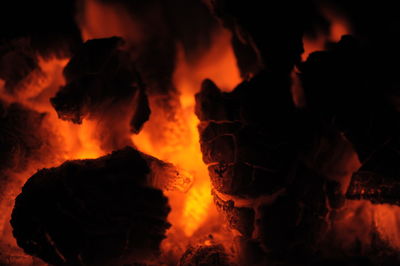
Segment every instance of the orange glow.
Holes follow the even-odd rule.
[[[181,93],[181,102],[183,106],[188,106],[194,104],[194,100],[193,93],[198,91],[203,80],[206,78],[212,79],[223,91],[229,91],[231,90],[242,81],[233,50],[230,42],[231,38],[231,33],[224,29],[219,29],[214,35],[213,46],[205,54],[201,59],[194,63],[188,62],[185,57],[183,49],[179,49],[178,58],[178,63],[174,77],[178,88]]]
[[[175,105],[175,117],[169,121],[162,120],[161,109],[157,104],[157,95],[150,98],[152,113],[150,121],[145,124],[144,128],[140,134],[131,136],[136,146],[142,151],[163,160],[170,162],[192,174],[195,178],[191,188],[186,194],[169,194],[172,211],[170,215],[170,220],[175,227],[181,228],[185,236],[191,236],[211,217],[217,215],[214,205],[212,204],[211,187],[208,174],[207,166],[203,163],[200,148],[197,126],[199,122],[194,113],[194,94],[200,89],[201,83],[205,78],[211,78],[222,88],[226,91],[231,90],[241,81],[235,58],[230,42],[231,35],[228,31],[221,29],[215,33],[213,46],[201,56],[197,62],[188,62],[182,49],[179,49],[177,66],[174,76],[174,83],[180,93],[178,101]],[[160,131],[160,125],[165,128],[161,129],[167,134],[157,134],[153,131]]]
[[[89,121],[84,121],[82,125],[76,125],[69,122],[60,120],[51,105],[49,100],[64,82],[62,71],[68,60],[66,59],[50,59],[46,60],[41,58],[38,60],[42,71],[36,71],[28,77],[29,81],[25,89],[14,95],[8,95],[4,92],[4,88],[0,87],[2,101],[11,102],[17,102],[33,110],[47,114],[44,119],[43,125],[50,135],[43,135],[42,137],[48,144],[40,149],[41,154],[40,158],[31,158],[25,170],[11,169],[7,173],[10,177],[10,182],[3,188],[6,194],[0,201],[0,244],[2,248],[9,247],[11,250],[9,254],[13,254],[19,258],[25,260],[31,260],[31,258],[18,249],[13,237],[9,221],[15,198],[20,192],[22,186],[30,176],[31,176],[39,169],[57,166],[67,160],[77,159],[96,158],[106,153],[99,148],[98,141],[95,134],[96,130],[96,123]],[[32,134],[42,134],[45,132],[32,132]]]
[[[60,120],[56,112],[50,104],[49,98],[55,95],[56,91],[65,83],[62,73],[63,69],[68,62],[68,59],[47,59],[39,58],[39,63],[41,70],[39,75],[37,75],[37,81],[33,81],[32,85],[27,90],[12,96],[2,93],[1,99],[7,102],[17,102],[22,104],[33,110],[46,114],[45,121],[45,125],[49,130],[55,134],[55,139],[51,140],[54,147],[58,152],[57,161],[62,162],[66,160],[90,158],[97,158],[105,153],[100,149],[96,134],[96,123],[89,121],[83,121],[82,125],[72,124],[71,122]],[[5,88],[0,88],[1,92]]]
[[[133,21],[132,15],[127,12],[123,7],[116,4],[110,4],[100,3],[95,0],[84,0],[81,12],[78,17],[83,40],[86,41],[91,39],[111,37],[114,36],[120,36],[131,43],[135,43],[142,39],[143,37],[141,33],[140,25],[137,21]]]
[[[380,205],[374,205],[374,222],[379,233],[382,238],[386,241],[393,247],[398,250],[400,250],[400,207],[398,206],[391,205],[385,204]]]
[[[324,16],[330,23],[330,27],[328,35],[322,32],[317,33],[317,36],[312,38],[306,35],[303,39],[304,52],[302,55],[302,60],[305,61],[312,52],[324,50],[327,42],[336,42],[340,41],[341,37],[347,34],[351,34],[351,27],[348,21],[342,16],[336,12],[332,9],[326,8],[322,8],[321,11]]]
[[[341,218],[335,221],[334,226],[338,243],[345,250],[350,250],[355,245],[361,245],[361,250],[367,250],[369,246],[373,244],[374,239],[373,232],[379,235],[379,238],[386,242],[391,247],[400,251],[400,207],[386,204],[373,204],[366,200],[353,200],[347,202],[345,209],[343,209],[339,215]]]

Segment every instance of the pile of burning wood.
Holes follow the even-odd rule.
[[[219,0],[130,1],[87,0],[69,4],[64,1],[60,16],[49,15],[55,24],[46,28],[41,20],[0,38],[0,159],[0,208],[5,214],[0,217],[0,236],[14,238],[0,243],[0,265],[17,265],[209,265],[395,265],[399,263],[400,235],[400,146],[399,85],[396,73],[400,57],[394,37],[400,28],[394,11],[365,4],[365,13],[354,15],[355,5],[328,1],[318,5],[313,1],[241,1]],[[170,238],[176,224],[168,216],[174,211],[170,191],[189,191],[196,181],[189,174],[165,160],[147,154],[132,140],[131,135],[140,133],[159,111],[172,121],[177,120],[180,92],[175,86],[173,75],[180,44],[192,59],[212,41],[211,32],[221,25],[231,32],[232,44],[242,82],[228,92],[212,79],[205,79],[193,97],[198,124],[199,142],[204,163],[208,169],[213,201],[222,218],[219,229],[210,230],[203,224],[202,236],[174,236],[187,244],[178,253],[162,244]],[[83,41],[83,29],[78,22],[95,2],[100,6],[118,11],[122,6],[142,30],[136,39],[113,28],[103,36]],[[74,156],[65,157],[66,150],[51,116],[54,111],[61,123],[81,125],[86,119],[97,123],[97,146],[104,153],[91,159]],[[41,81],[49,75],[43,62],[47,58],[69,59],[63,66],[63,85],[57,86]],[[348,19],[352,29],[335,41],[329,38],[333,31],[332,10]],[[387,12],[387,18],[375,24],[381,31],[370,29],[369,14]],[[325,39],[322,48],[306,52],[306,38]],[[20,248],[35,259],[24,259]],[[307,59],[301,59],[304,52],[310,53]],[[18,7],[10,5],[15,13]]]

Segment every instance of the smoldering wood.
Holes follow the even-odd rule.
[[[400,116],[392,102],[399,92],[390,88],[393,86],[385,83],[394,81],[387,80],[383,83],[381,69],[375,69],[380,63],[375,61],[368,55],[370,47],[364,45],[352,36],[345,36],[337,43],[331,45],[329,50],[312,53],[307,60],[299,66],[301,79],[307,103],[307,108],[319,115],[326,123],[331,125],[343,132],[353,145],[359,156],[361,162],[365,162],[374,152],[387,143],[393,138],[398,136],[400,131]],[[389,65],[382,65],[382,68],[387,69]]]
[[[237,230],[241,234],[246,237],[251,237],[254,230],[254,224],[255,214],[253,208],[243,207],[236,207],[234,201],[230,200],[223,201],[214,191],[212,193],[216,207],[220,211],[225,215],[226,221],[228,225],[231,229]]]
[[[119,106],[132,106],[126,110],[132,110],[131,124],[133,133],[139,132],[144,123],[148,120],[150,114],[150,110],[146,93],[146,89],[136,68],[131,56],[127,50],[120,49],[124,42],[121,38],[115,37],[111,38],[88,40],[81,48],[71,59],[64,70],[64,74],[66,81],[66,85],[60,88],[55,97],[51,98],[51,102],[61,119],[80,124],[84,118],[100,118],[106,114],[104,110],[109,110]]]
[[[195,266],[200,265],[221,266],[236,266],[231,261],[223,245],[219,244],[213,244],[207,245],[197,244],[199,245],[190,246],[184,253],[181,258],[179,262],[179,266]]]
[[[36,256],[53,265],[124,265],[128,263],[151,261],[158,254],[161,242],[165,237],[165,232],[171,226],[167,221],[167,216],[170,211],[167,199],[160,190],[150,187],[147,180],[150,169],[146,161],[139,152],[132,148],[128,147],[98,159],[68,161],[56,168],[40,170],[27,181],[16,200],[11,221],[14,236],[17,240],[18,245],[27,253]]]
[[[329,227],[329,211],[343,206],[344,198],[340,190],[340,184],[327,178],[328,174],[317,162],[336,152],[334,144],[337,138],[328,136],[325,130],[315,131],[315,127],[304,126],[304,122],[321,123],[307,112],[302,112],[295,109],[289,95],[284,92],[290,84],[284,75],[278,76],[266,71],[260,73],[250,80],[242,83],[230,93],[222,93],[213,82],[206,80],[203,84],[202,90],[196,95],[196,113],[201,122],[199,127],[201,148],[204,162],[209,165],[209,172],[214,191],[213,195],[216,206],[224,215],[229,226],[240,233],[242,238],[241,242],[254,244],[245,246],[249,261],[261,259],[255,257],[274,258],[283,263],[289,263],[289,258],[305,262],[309,260],[318,249],[318,243],[326,234]],[[238,198],[248,203],[250,207],[237,207],[235,202]],[[223,193],[232,200],[223,200],[218,193]]]
[[[300,66],[300,75],[306,96],[308,108],[313,112],[318,113],[322,120],[343,132],[353,145],[363,165],[359,171],[354,174],[346,196],[350,199],[365,199],[377,204],[384,203],[400,205],[398,194],[399,172],[398,163],[400,158],[397,154],[399,150],[398,138],[400,131],[400,116],[394,101],[398,94],[388,83],[396,81],[390,80],[381,81],[382,71],[369,66],[380,63],[375,58],[367,56],[369,47],[350,36],[344,36],[340,42],[331,45],[330,49],[311,54],[307,61]],[[390,65],[382,65],[385,70]]]

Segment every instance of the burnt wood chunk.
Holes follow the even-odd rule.
[[[209,166],[209,173],[214,190],[215,189],[220,192],[233,195],[241,194],[246,193],[250,186],[252,181],[253,169],[251,166],[241,163],[230,164],[226,164],[220,163],[221,164],[213,165]]]
[[[199,128],[201,150],[203,154],[203,161],[207,164],[213,189],[214,202],[220,212],[224,215],[229,227],[240,234],[240,251],[247,261],[258,261],[261,265],[264,261],[275,260],[285,266],[297,260],[305,265],[320,249],[319,243],[327,233],[330,223],[330,213],[343,206],[345,200],[341,183],[333,178],[335,170],[346,172],[341,160],[337,160],[338,154],[344,154],[345,140],[335,128],[325,125],[323,121],[310,112],[295,109],[288,93],[290,85],[289,80],[283,75],[268,71],[264,71],[237,86],[232,92],[223,93],[211,81],[205,81],[201,90],[196,96],[196,113],[201,122]]]
[[[374,154],[353,176],[349,188],[347,192],[346,197],[350,199],[363,199],[370,200],[372,203],[379,204],[385,203],[395,205],[400,205],[400,154],[398,144],[391,142],[390,143]]]
[[[344,133],[356,150],[361,161],[365,161],[382,146],[400,134],[400,115],[394,104],[396,98],[399,92],[390,88],[393,87],[397,88],[397,79],[393,80],[382,78],[382,74],[386,76],[391,70],[387,65],[379,65],[383,62],[370,61],[370,47],[366,47],[352,36],[343,36],[339,42],[331,45],[329,50],[312,53],[306,61],[299,65],[300,77],[307,104],[307,108],[317,114],[328,124],[332,125]],[[386,69],[388,73],[379,73]],[[392,81],[396,84],[386,84]],[[381,60],[385,57],[380,55]]]
[[[74,123],[81,123],[84,118],[94,118],[106,115],[106,112],[118,107],[118,105],[127,106],[132,106],[131,110],[133,114],[131,120],[132,131],[136,133],[140,130],[144,122],[148,120],[150,113],[147,96],[146,97],[145,88],[131,58],[129,52],[122,49],[123,39],[116,37],[90,40],[83,44],[79,52],[73,56],[65,68],[64,73],[66,83],[50,101],[61,119],[71,121]]]
[[[245,207],[235,207],[233,201],[229,200],[225,201],[218,196],[214,191],[213,193],[214,201],[218,210],[225,214],[226,221],[231,228],[236,230],[242,234],[243,236],[250,237],[254,229],[254,224],[255,214],[253,209]]]
[[[223,246],[219,244],[212,244],[208,245],[202,245],[190,246],[185,252],[180,259],[179,266],[234,266],[225,250]]]
[[[139,152],[132,148],[128,147],[98,159],[68,161],[56,168],[40,170],[27,181],[16,200],[11,221],[14,236],[18,244],[28,254],[36,256],[53,265],[124,265],[136,262],[144,262],[158,255],[160,244],[165,237],[165,232],[171,226],[167,221],[167,217],[170,210],[167,199],[160,190],[148,186],[147,177],[150,170],[145,160]]]
[[[235,151],[234,140],[232,136],[228,135],[222,135],[209,142],[209,144],[202,146],[203,159],[205,163],[219,162],[224,163],[230,163],[234,162],[235,158]]]

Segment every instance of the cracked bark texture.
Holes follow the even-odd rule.
[[[198,245],[189,247],[182,256],[179,262],[179,266],[237,266],[232,263],[230,258],[222,245],[216,244],[207,244],[202,245],[200,244]]]
[[[264,260],[290,263],[305,263],[319,249],[318,244],[326,234],[330,225],[329,215],[331,211],[342,207],[344,202],[341,180],[334,180],[334,168],[340,166],[339,158],[348,151],[347,145],[338,132],[327,128],[308,112],[296,110],[293,105],[289,93],[290,83],[289,78],[266,70],[257,75],[253,79],[243,82],[230,93],[221,92],[211,80],[204,80],[201,90],[196,96],[196,113],[201,122],[199,126],[201,148],[203,155],[203,160],[208,166],[216,206],[225,216],[227,222],[232,230],[237,232],[244,260],[262,264]]]
[[[150,169],[146,161],[140,153],[134,149],[128,147],[98,159],[69,161],[56,168],[40,170],[28,180],[16,200],[11,221],[14,236],[18,244],[26,253],[36,256],[53,265],[125,265],[137,262],[149,262],[158,255],[161,241],[165,238],[165,232],[171,226],[167,221],[167,216],[170,210],[167,199],[160,190],[149,186],[148,177]]]

